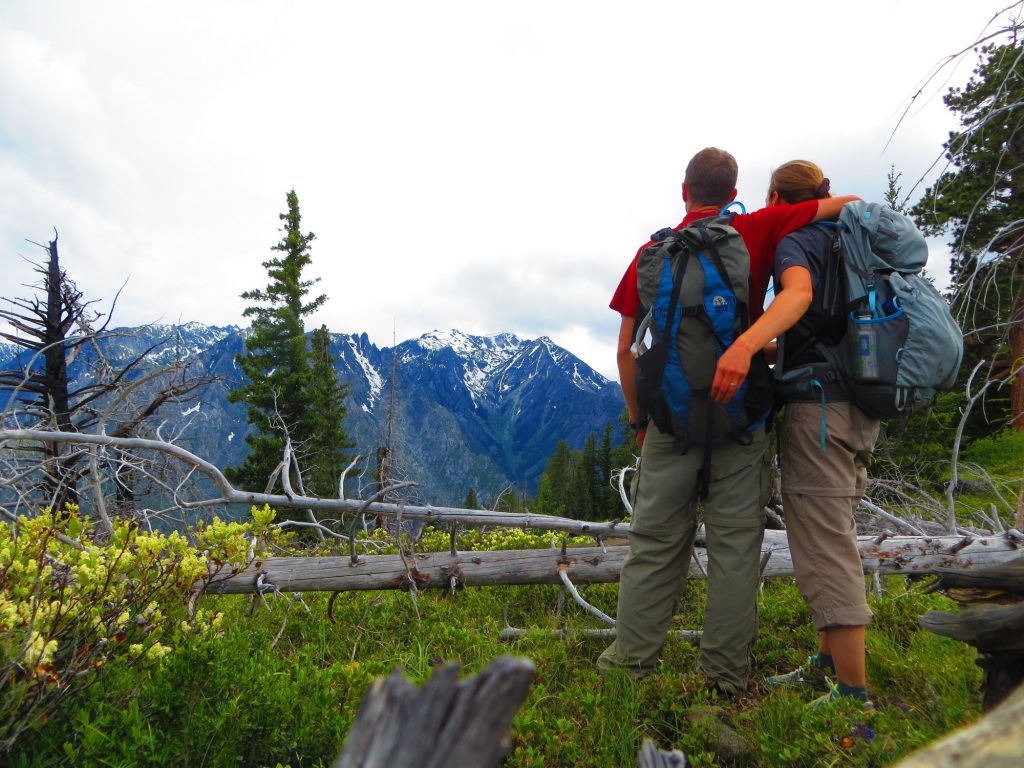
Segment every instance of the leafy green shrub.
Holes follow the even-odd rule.
[[[215,523],[196,532],[196,547],[178,533],[147,533],[124,521],[116,521],[112,534],[103,541],[71,505],[59,516],[48,513],[33,518],[21,517],[17,523],[0,527],[0,753],[10,749],[19,738],[59,712],[60,703],[93,684],[102,675],[114,675],[120,670],[159,664],[184,637],[219,631],[220,616],[205,611],[189,612],[189,600],[199,583],[225,568],[240,568],[270,542],[282,540],[281,532],[269,527],[274,515],[268,509],[254,510],[252,523]]]
[[[992,436],[976,440],[963,451],[963,459],[979,466],[984,467],[990,476],[1008,480],[1019,480],[1021,476],[1021,467],[1024,462],[1024,431],[1007,429]]]

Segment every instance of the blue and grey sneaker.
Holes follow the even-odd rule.
[[[830,682],[827,674],[835,674],[832,668],[823,666],[817,663],[817,654],[807,657],[805,664],[790,672],[767,677],[766,682],[769,686],[782,686],[794,684],[805,684],[811,686],[813,690],[824,691],[829,690]]]
[[[826,704],[831,703],[844,697],[851,698],[860,702],[865,712],[875,711],[875,704],[868,698],[866,692],[861,689],[857,689],[863,691],[863,696],[853,693],[842,694],[838,684],[828,681],[828,691],[807,704],[807,709],[815,709]]]

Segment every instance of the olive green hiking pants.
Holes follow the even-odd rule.
[[[602,669],[625,668],[638,677],[653,670],[657,663],[690,568],[697,525],[698,471],[704,458],[699,447],[680,455],[674,449],[673,438],[652,428],[646,434],[634,491],[634,510],[629,533],[630,553],[621,570],[618,600],[616,640],[602,653],[597,665]],[[708,596],[698,665],[721,689],[733,694],[747,689],[751,666],[751,650],[757,635],[757,590],[769,479],[765,457],[767,441],[763,428],[754,433],[751,445],[743,446],[730,442],[714,447],[708,497],[702,504],[708,551]]]

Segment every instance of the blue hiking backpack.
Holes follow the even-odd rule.
[[[637,282],[643,320],[636,327],[633,349],[637,362],[637,394],[642,416],[651,419],[660,431],[674,436],[676,449],[683,454],[695,445],[705,452],[700,481],[700,498],[707,496],[712,447],[730,441],[749,445],[753,431],[765,424],[771,416],[773,396],[770,371],[762,352],[753,357],[749,374],[729,404],[720,404],[711,399],[711,386],[719,357],[749,325],[750,256],[739,232],[731,226],[732,215],[721,215],[698,220],[679,230],[663,229],[651,236],[652,242],[637,258]],[[645,343],[649,332],[652,343]]]
[[[835,258],[829,259],[824,273],[819,275],[810,311],[798,325],[804,340],[797,349],[780,349],[779,378],[783,395],[787,386],[803,389],[835,381],[859,408],[875,418],[889,418],[925,407],[937,393],[952,389],[963,358],[963,334],[951,314],[949,304],[921,273],[928,258],[928,244],[911,219],[883,205],[858,201],[845,205],[834,228],[832,250]],[[785,360],[798,360],[811,347],[828,362],[824,372],[814,365],[791,367]],[[840,331],[828,337],[830,328]]]

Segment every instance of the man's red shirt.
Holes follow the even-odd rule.
[[[793,205],[781,205],[764,208],[749,214],[736,214],[732,220],[732,225],[740,234],[750,255],[751,291],[748,304],[752,322],[762,314],[765,295],[772,270],[777,246],[785,236],[811,222],[817,212],[818,201],[812,200]],[[648,241],[639,250],[625,273],[610,302],[610,307],[625,317],[636,317],[640,306],[637,284],[637,257],[654,241]],[[701,208],[689,212],[680,224],[674,228],[678,230],[697,220],[718,214],[718,208]]]

